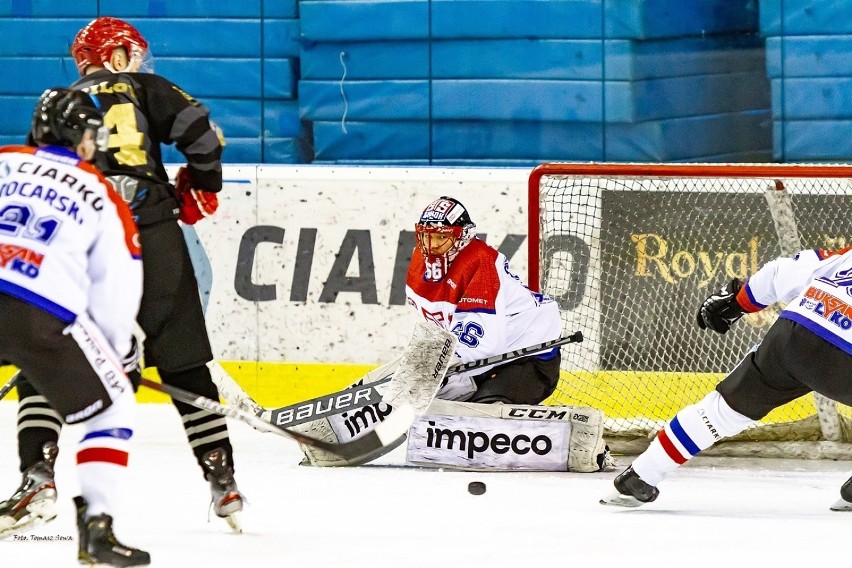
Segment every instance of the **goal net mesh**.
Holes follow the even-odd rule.
[[[723,175],[723,166],[667,166],[662,175],[634,173],[635,167],[607,164],[603,173],[572,172],[570,164],[537,167],[530,181],[530,281],[559,302],[566,333],[581,330],[586,340],[563,348],[562,377],[549,403],[591,406],[606,414],[606,439],[616,451],[640,451],[682,407],[699,401],[755,346],[778,315],[780,305],[745,317],[724,336],[696,327],[697,308],[710,293],[734,277],[745,279],[771,259],[809,248],[836,249],[852,243],[852,185],[838,176],[837,168],[814,168],[800,177],[780,177],[790,169],[759,166],[737,168],[737,177]],[[778,409],[731,441],[758,442],[763,449],[782,442],[840,443],[842,456],[852,438],[852,409],[808,394]],[[779,455],[789,455],[790,444],[780,444]],[[750,444],[747,450],[727,453],[761,454]],[[826,421],[833,422],[834,433],[826,433]]]

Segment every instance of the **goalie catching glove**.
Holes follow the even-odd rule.
[[[218,207],[217,193],[194,188],[190,174],[186,167],[181,167],[176,174],[175,186],[180,206],[179,218],[181,222],[191,225],[215,213]]]
[[[702,329],[710,329],[721,334],[725,334],[735,322],[741,318],[747,311],[737,300],[738,293],[745,283],[735,277],[719,290],[708,297],[702,304],[697,315],[698,326]]]

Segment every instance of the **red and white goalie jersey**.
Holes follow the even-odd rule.
[[[414,250],[407,277],[406,293],[408,302],[423,318],[434,322],[455,334],[459,339],[456,354],[463,363],[505,353],[560,338],[562,326],[557,303],[548,296],[530,291],[510,269],[507,257],[475,237],[458,254],[449,267],[445,276],[438,281],[426,278],[427,265],[419,247]],[[491,367],[486,367],[452,376],[438,394],[439,399],[464,400],[476,392],[471,377],[485,372]]]
[[[802,251],[793,258],[779,258],[768,263],[750,277],[737,296],[738,303],[749,312],[759,311],[776,302],[788,302],[780,316],[796,322],[847,353],[852,354],[852,246],[836,251],[827,251],[820,249]]]
[[[74,322],[78,314],[85,314],[98,325],[118,354],[126,353],[130,348],[130,340],[142,290],[142,273],[139,238],[131,211],[98,170],[71,151],[57,146],[37,148],[25,146],[0,147],[0,292],[34,305],[68,323]]]

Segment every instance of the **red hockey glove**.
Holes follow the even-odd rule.
[[[179,218],[184,224],[192,225],[201,220],[215,213],[218,207],[218,199],[216,193],[193,188],[191,179],[187,168],[181,167],[178,171],[176,177],[175,185],[180,204],[180,211]]]

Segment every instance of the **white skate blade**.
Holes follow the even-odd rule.
[[[637,508],[647,503],[640,501],[634,497],[622,494],[614,490],[612,493],[599,500],[599,504],[603,505],[627,508]]]
[[[852,511],[852,503],[849,502],[841,498],[833,504],[830,508],[830,510],[835,511]]]
[[[235,512],[230,514],[225,517],[223,517],[233,532],[237,534],[242,534],[242,526],[240,521],[239,512]]]
[[[22,517],[16,522],[14,518],[9,516],[0,516],[0,539],[14,535],[28,532],[53,520],[57,516],[56,505],[56,501],[49,499],[31,502],[26,508],[29,513]]]

